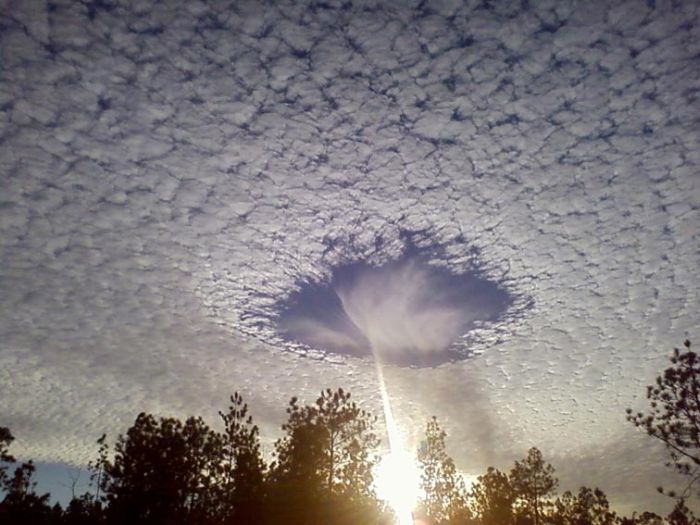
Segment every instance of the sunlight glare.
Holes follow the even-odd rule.
[[[392,451],[383,457],[377,466],[375,473],[375,489],[379,498],[387,502],[394,510],[398,517],[400,525],[413,525],[412,513],[419,497],[420,474],[415,459],[408,453],[404,451]]]

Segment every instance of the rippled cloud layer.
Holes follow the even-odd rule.
[[[406,254],[406,231],[416,249],[440,252],[438,264],[457,274],[472,269],[510,294],[514,302],[494,323],[473,331],[472,359],[425,368],[387,367],[386,377],[398,421],[412,440],[421,432],[416,423],[435,414],[449,431],[456,462],[466,472],[481,473],[490,462],[503,469],[535,443],[559,468],[563,486],[600,485],[618,506],[669,505],[653,493],[664,472],[662,454],[624,421],[624,408],[643,406],[644,387],[665,364],[666,353],[697,328],[700,202],[698,101],[700,30],[695,2],[233,2],[55,2],[6,0],[0,3],[0,178],[0,420],[18,436],[17,451],[43,461],[84,463],[95,454],[94,439],[123,430],[141,409],[175,415],[201,413],[213,420],[233,389],[243,391],[259,419],[269,452],[290,395],[312,398],[323,386],[344,386],[376,410],[380,404],[372,367],[360,359],[328,359],[291,352],[274,320],[302,282],[330,282],[334,269],[357,261],[378,267]],[[362,330],[363,301],[346,289],[345,300]]]

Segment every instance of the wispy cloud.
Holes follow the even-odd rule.
[[[418,366],[429,366],[456,359],[469,357],[468,351],[452,345],[480,322],[493,321],[508,308],[510,300],[508,294],[497,285],[472,272],[456,275],[412,257],[376,266],[365,264],[355,264],[336,269],[331,280],[323,284],[302,285],[302,290],[290,298],[290,304],[280,315],[279,324],[286,337],[306,344],[313,348],[347,355],[374,356],[384,363]]]

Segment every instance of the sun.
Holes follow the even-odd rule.
[[[418,467],[412,455],[404,451],[392,451],[382,458],[375,469],[374,478],[375,489],[378,497],[388,503],[398,515],[399,525],[413,525],[412,513],[420,496],[420,476]]]

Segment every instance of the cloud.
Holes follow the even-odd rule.
[[[476,463],[486,454],[498,460],[505,443],[523,452],[533,443],[572,461],[584,455],[593,436],[601,447],[633,435],[623,416],[625,407],[642,405],[644,388],[665,364],[669,349],[694,333],[700,291],[697,283],[700,139],[691,108],[696,106],[698,16],[691,2],[673,6],[630,3],[561,4],[498,2],[494,6],[379,2],[360,3],[211,5],[203,3],[121,3],[115,6],[30,3],[19,11],[4,9],[0,85],[0,391],[0,421],[12,422],[19,452],[46,462],[83,462],[93,456],[94,438],[123,430],[141,409],[176,415],[202,413],[212,420],[232,389],[241,389],[250,399],[270,444],[284,416],[284,403],[293,393],[312,400],[321,387],[344,385],[369,406],[379,407],[371,368],[361,359],[308,359],[289,351],[276,323],[280,304],[304,282],[329,283],[334,269],[359,260],[378,267],[402,256],[407,231],[419,249],[438,250],[434,264],[457,274],[474,270],[512,295],[511,308],[487,327],[477,327],[459,349],[476,357],[430,369],[390,367],[386,374],[398,419],[407,429],[434,413],[447,416],[455,438],[458,464]],[[393,311],[379,300],[374,311],[416,348],[436,347],[444,340],[401,323],[403,311],[451,331],[456,323],[451,306],[415,311],[422,291],[411,291],[411,270],[389,287],[402,307]],[[381,342],[387,334],[359,309],[374,296],[370,274],[344,295],[358,322]],[[480,418],[465,407],[476,402],[493,417],[496,452],[469,439]],[[344,331],[325,319],[310,329],[326,344]],[[581,464],[589,479],[607,489],[596,457]],[[635,472],[657,468],[651,458]]]
[[[417,267],[415,263],[407,263],[391,270],[364,273],[357,277],[353,285],[339,288],[337,292],[348,315],[367,337],[375,351],[382,357],[391,359],[405,353],[420,355],[442,352],[453,342],[470,319],[465,319],[469,314],[445,298],[449,292],[435,283],[426,269]]]

